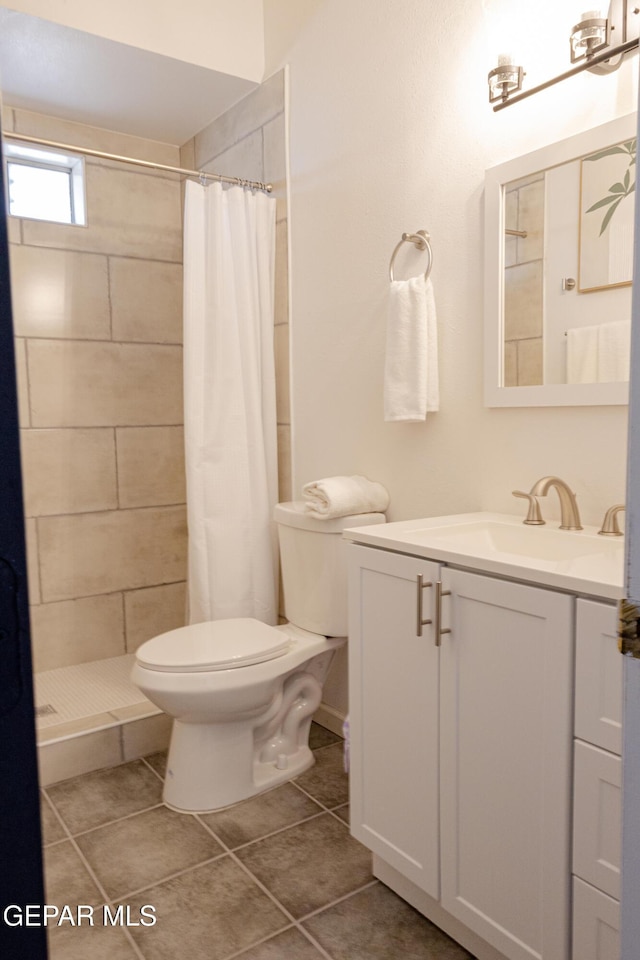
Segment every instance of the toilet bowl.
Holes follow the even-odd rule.
[[[327,521],[309,518],[300,502],[276,506],[281,553],[285,611],[293,621],[275,628],[252,618],[238,618],[194,624],[164,633],[139,646],[131,678],[147,697],[174,719],[162,800],[170,807],[181,812],[209,812],[235,803],[296,777],[314,763],[308,740],[312,718],[322,699],[322,688],[336,650],[346,642],[346,545],[340,536],[346,527],[384,522],[384,514],[364,514]]]

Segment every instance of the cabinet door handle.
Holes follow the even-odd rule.
[[[442,616],[442,596],[451,596],[451,591],[442,589],[443,586],[442,581],[438,580],[435,585],[435,635],[434,640],[436,646],[440,646],[441,636],[452,632],[450,628],[442,628],[441,624]]]
[[[423,635],[422,626],[432,624],[432,619],[423,619],[423,589],[430,588],[433,586],[432,581],[424,582],[422,575],[417,575],[417,636],[420,637]]]

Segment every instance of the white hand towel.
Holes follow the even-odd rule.
[[[350,515],[374,512],[384,512],[389,504],[389,495],[384,486],[363,476],[335,476],[308,483],[302,488],[305,512],[319,518],[328,519]]]
[[[614,321],[600,325],[598,340],[598,382],[616,382],[629,380],[630,370],[630,346],[631,324],[627,319],[620,321]]]
[[[423,421],[428,412],[439,410],[438,358],[437,353],[437,321],[432,281],[420,276],[407,280],[391,282],[389,300],[384,381],[384,421]]]
[[[595,383],[598,379],[598,345],[599,325],[593,325],[577,328],[571,328],[567,330],[567,383]]]

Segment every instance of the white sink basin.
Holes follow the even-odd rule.
[[[602,537],[593,527],[580,531],[565,531],[558,529],[558,522],[537,526],[524,525],[521,517],[487,513],[477,513],[397,522],[345,531],[345,538],[433,559],[566,589],[614,599],[622,597],[624,552],[623,537]]]

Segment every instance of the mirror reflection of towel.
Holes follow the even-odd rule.
[[[627,381],[629,377],[630,361],[630,321],[624,320],[609,323],[569,329],[567,333],[567,383],[587,383]]]

